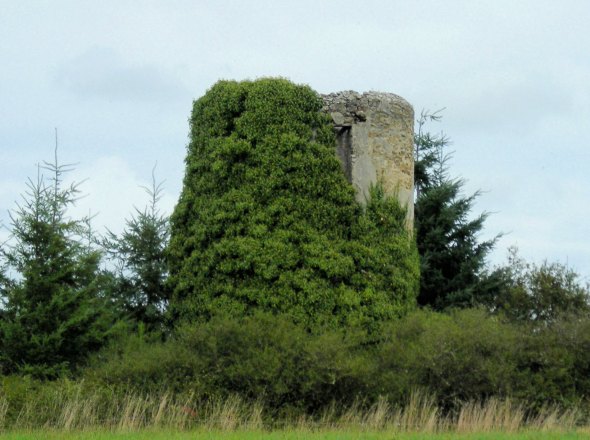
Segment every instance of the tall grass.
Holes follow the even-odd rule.
[[[104,429],[115,431],[135,431],[145,429],[164,429],[185,430],[198,428],[221,431],[233,431],[240,430],[257,431],[279,427],[307,431],[330,429],[339,430],[366,431],[417,432],[429,433],[446,432],[472,433],[477,432],[517,432],[522,430],[547,431],[565,431],[574,429],[581,421],[581,412],[575,409],[564,410],[557,407],[547,406],[534,415],[528,415],[525,406],[510,399],[490,399],[484,402],[466,402],[453,414],[444,414],[429,394],[414,392],[402,407],[392,407],[386,399],[380,399],[368,408],[361,400],[346,408],[340,408],[334,403],[316,417],[307,416],[279,421],[272,419],[261,403],[248,403],[236,396],[225,399],[204,401],[191,396],[180,398],[167,393],[144,396],[128,393],[119,398],[98,393],[83,396],[79,389],[76,393],[55,391],[53,395],[43,399],[29,398],[18,408],[12,408],[5,396],[0,396],[0,430],[20,430],[49,429],[66,431]]]

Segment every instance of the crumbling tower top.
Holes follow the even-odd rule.
[[[414,174],[413,143],[414,110],[406,100],[395,94],[378,92],[357,93],[352,90],[322,95],[324,102],[324,109],[332,118],[337,136],[337,154],[342,164],[343,170],[356,191],[357,200],[362,203],[366,202],[371,184],[381,183],[386,194],[396,196],[402,205],[407,207],[408,213],[407,218],[409,227],[413,224]]]

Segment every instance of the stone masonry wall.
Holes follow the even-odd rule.
[[[322,96],[325,105],[324,110],[332,116],[337,137],[336,151],[348,179],[355,188],[358,202],[365,203],[368,197],[370,185],[380,181],[386,194],[396,196],[402,205],[407,206],[408,212],[407,218],[409,227],[413,226],[414,180],[413,139],[414,113],[412,106],[402,98],[394,94],[377,92],[358,93],[353,91],[343,91]]]

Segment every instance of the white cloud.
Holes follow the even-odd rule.
[[[150,101],[173,100],[186,95],[187,91],[181,82],[163,69],[149,64],[135,65],[125,61],[117,52],[110,48],[92,47],[81,55],[63,64],[59,70],[56,80],[59,85],[76,94],[108,100]]]
[[[104,234],[107,228],[116,233],[120,233],[123,229],[126,221],[134,212],[135,208],[142,210],[150,203],[150,198],[143,187],[151,188],[151,177],[148,172],[145,176],[140,176],[121,157],[113,156],[103,156],[93,163],[83,167],[76,168],[68,174],[64,175],[64,186],[76,183],[80,192],[81,198],[69,209],[68,213],[72,218],[79,219],[89,215],[94,217],[92,223],[95,233]],[[7,208],[0,215],[0,245],[10,238],[10,219],[8,213],[8,209],[15,211],[17,202],[21,202],[22,196],[26,190],[26,182],[19,183],[8,180],[0,182],[0,206]],[[172,211],[178,197],[166,190],[166,182],[163,182],[163,191],[158,206],[163,215],[169,215]],[[161,182],[156,166],[155,175],[157,183]]]

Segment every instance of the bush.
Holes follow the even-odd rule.
[[[590,286],[584,283],[578,273],[562,263],[544,261],[542,264],[529,263],[519,256],[517,248],[513,247],[509,249],[508,260],[506,264],[492,272],[491,276],[500,280],[499,288],[493,291],[494,294],[481,299],[492,311],[502,313],[512,321],[534,323],[542,327],[555,321],[562,315],[590,315]]]
[[[319,336],[311,334],[303,328],[292,323],[290,318],[261,313],[257,313],[252,316],[234,319],[218,316],[206,323],[182,326],[171,340],[165,342],[147,343],[136,336],[94,358],[95,364],[85,373],[88,380],[117,388],[127,388],[139,393],[161,392],[168,389],[177,394],[194,394],[203,399],[223,398],[236,394],[249,401],[260,400],[270,407],[282,411],[293,409],[312,411],[328,404],[333,400],[351,402],[356,396],[368,394],[364,384],[370,364],[358,349],[357,339],[337,331],[325,333]]]
[[[195,383],[197,378],[195,373],[199,368],[198,360],[174,339],[164,342],[151,335],[148,340],[141,334],[132,334],[115,342],[109,347],[92,358],[90,366],[84,372],[84,379],[100,386],[105,384],[110,387],[142,394],[156,393],[170,391],[179,394],[189,393],[199,388]]]
[[[443,407],[450,409],[467,400],[481,401],[490,397],[512,397],[524,401],[531,410],[539,410],[548,403],[566,406],[577,405],[590,394],[590,319],[577,316],[565,316],[544,328],[510,322],[476,309],[466,309],[445,314],[421,310],[387,326],[382,333],[382,343],[376,348],[374,381],[366,387],[375,393],[386,395],[393,401],[401,401],[411,393],[412,389],[420,388],[434,394]]]
[[[590,393],[590,318],[564,318],[543,329],[506,322],[481,310],[463,310],[445,314],[422,310],[384,326],[378,343],[371,335],[370,342],[362,335],[331,331],[319,335],[310,333],[288,318],[260,312],[238,319],[218,316],[206,323],[181,326],[169,341],[148,340],[140,335],[131,336],[92,358],[93,365],[84,372],[83,386],[64,380],[43,383],[25,378],[5,378],[0,395],[8,395],[13,412],[25,406],[32,398],[52,400],[54,390],[63,389],[81,393],[95,396],[100,401],[115,401],[119,395],[161,396],[171,391],[174,401],[217,402],[237,395],[247,403],[258,402],[270,411],[269,416],[317,415],[334,401],[341,407],[361,401],[366,408],[383,397],[395,406],[405,404],[416,389],[434,397],[443,409],[454,412],[466,401],[482,401],[489,397],[518,399],[534,412],[552,404],[568,407],[580,406]]]
[[[502,323],[498,318],[489,318],[483,310],[465,310],[444,314],[422,310],[387,326],[383,334],[383,342],[379,348],[376,361],[380,372],[378,383],[380,392],[398,400],[409,394],[414,387],[423,388],[435,394],[442,405],[448,408],[461,401],[473,399],[480,400],[490,396],[506,396],[511,394],[516,364],[516,349],[518,341],[518,334],[515,328]]]
[[[15,429],[24,430],[45,427],[48,421],[59,418],[67,405],[75,401],[82,401],[91,397],[98,407],[104,407],[109,403],[117,400],[117,396],[110,390],[104,387],[92,387],[82,381],[74,381],[64,378],[51,381],[35,379],[29,376],[5,376],[0,378],[0,429]],[[68,413],[69,417],[76,416],[75,411]]]
[[[517,368],[513,375],[517,378],[518,386],[515,390],[515,395],[527,400],[535,407],[539,408],[549,402],[557,403],[564,406],[577,405],[582,400],[587,400],[590,395],[590,318],[577,315],[563,315],[550,325],[540,328],[533,324],[520,326],[522,333]]]

